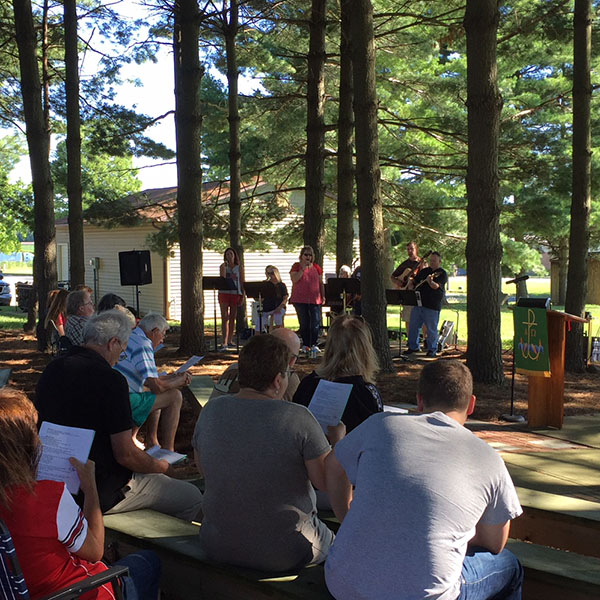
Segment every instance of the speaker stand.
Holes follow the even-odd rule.
[[[139,287],[136,283],[135,288],[136,307],[136,311],[139,319],[140,316],[139,299],[139,293],[140,295],[139,288]]]

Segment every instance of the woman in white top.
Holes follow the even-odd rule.
[[[234,347],[233,340],[237,310],[237,308],[242,302],[243,296],[242,279],[239,259],[235,250],[231,247],[226,249],[224,256],[224,261],[220,267],[220,276],[228,280],[228,289],[220,290],[218,296],[222,320],[222,327],[223,343],[220,350],[224,351],[229,347]]]

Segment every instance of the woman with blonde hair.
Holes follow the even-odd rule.
[[[272,328],[283,327],[288,297],[288,292],[287,287],[282,281],[279,270],[274,265],[268,265],[265,269],[265,274],[268,280],[275,288],[275,296],[267,297],[263,300],[263,324],[268,325],[267,329]]]
[[[375,376],[378,369],[378,361],[373,347],[371,332],[367,324],[361,318],[343,315],[334,319],[329,329],[323,359],[318,368],[302,380],[293,398],[293,402],[308,406],[317,387],[320,379],[341,383],[352,384],[352,390],[342,418],[348,432],[355,428],[372,414],[383,411],[383,403],[379,392],[375,384]]]
[[[21,391],[3,387],[0,392],[0,516],[10,532],[31,598],[35,600],[96,574],[107,570],[107,566],[100,560],[104,552],[104,527],[96,485],[94,464],[91,460],[84,464],[70,457],[71,464],[77,471],[84,496],[83,509],[79,508],[63,482],[36,479],[38,463],[41,455],[41,442],[37,432],[38,415],[33,405]],[[129,575],[121,580],[126,597],[154,600],[158,597],[160,573],[160,561],[152,551],[143,551],[125,557],[116,563],[130,567]],[[115,600],[112,584],[108,583],[84,595],[87,600]]]

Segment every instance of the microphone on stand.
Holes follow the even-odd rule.
[[[513,280],[509,280],[504,283],[508,284],[514,284],[529,279],[529,275],[525,275],[514,278]]]

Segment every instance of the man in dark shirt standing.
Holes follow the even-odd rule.
[[[96,431],[89,458],[95,462],[96,479],[102,512],[123,512],[144,508],[150,508],[188,520],[194,519],[201,509],[202,497],[200,491],[192,484],[171,478],[172,466],[164,460],[156,460],[135,446],[132,439],[132,419],[127,380],[112,367],[126,347],[131,330],[130,322],[123,311],[109,310],[89,319],[85,326],[83,345],[71,348],[67,354],[51,362],[43,372],[38,383],[35,402],[40,421],[47,421],[61,425],[91,429]]]
[[[447,273],[441,267],[441,255],[437,252],[432,252],[429,258],[429,267],[419,271],[414,280],[414,289],[420,294],[421,306],[415,306],[411,312],[408,336],[408,349],[404,354],[411,354],[418,351],[418,338],[420,326],[425,325],[427,329],[427,357],[435,357],[437,352],[438,336],[438,322],[444,296],[445,287],[448,281]]]

